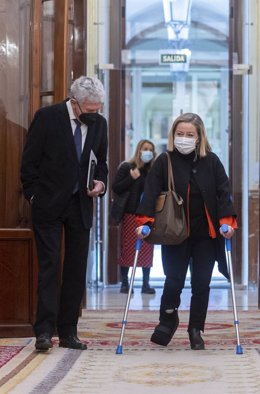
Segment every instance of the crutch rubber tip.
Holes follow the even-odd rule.
[[[239,354],[237,355],[243,354],[243,350],[241,345],[237,345],[236,350],[236,354]]]
[[[123,353],[122,349],[122,345],[118,345],[116,350],[116,354],[122,354]]]

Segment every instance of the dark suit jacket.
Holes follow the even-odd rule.
[[[80,202],[83,222],[85,227],[89,229],[92,225],[93,209],[93,199],[87,196],[86,191],[87,174],[90,154],[92,149],[97,158],[97,165],[95,173],[95,179],[102,181],[106,189],[108,172],[107,165],[107,123],[103,116],[99,115],[94,125],[89,126],[84,147],[82,154],[80,163],[78,162],[69,115],[65,101],[61,103],[39,109],[36,113],[28,131],[27,139],[22,156],[21,177],[25,198],[29,200],[33,195],[33,217],[37,220],[53,220],[59,216],[63,211],[72,195],[74,187],[79,178],[79,188]]]

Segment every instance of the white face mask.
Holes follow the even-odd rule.
[[[148,150],[144,151],[141,151],[141,160],[145,163],[146,163],[150,162],[153,158],[153,152]]]
[[[196,139],[194,138],[189,138],[185,137],[175,136],[174,141],[174,145],[177,150],[181,153],[185,155],[189,154],[190,153],[195,150],[196,144]]]

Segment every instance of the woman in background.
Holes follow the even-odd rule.
[[[136,235],[135,231],[136,227],[135,214],[136,210],[139,205],[144,188],[145,179],[150,170],[155,158],[155,145],[150,141],[143,138],[137,145],[133,158],[128,161],[121,163],[119,167],[114,181],[112,186],[112,190],[119,195],[128,191],[130,192],[126,205],[121,225],[121,251],[118,263],[120,266],[122,285],[121,283],[120,293],[128,293],[129,289],[129,282],[128,277],[129,267],[133,266],[136,248]],[[139,253],[137,267],[142,267],[143,277],[142,293],[147,294],[155,294],[155,289],[150,287],[149,282],[150,274],[150,270],[152,266],[153,258],[153,245],[144,242]]]

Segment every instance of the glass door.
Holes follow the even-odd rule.
[[[136,145],[141,138],[151,139],[155,143],[158,154],[166,149],[168,133],[173,120],[181,113],[190,112],[198,113],[205,122],[207,135],[213,150],[221,159],[228,173],[229,153],[228,139],[229,123],[229,1],[223,0],[216,2],[211,0],[207,2],[200,0],[185,1],[181,0],[146,0],[141,2],[137,0],[126,0],[126,23],[125,46],[122,55],[125,78],[126,109],[125,114],[126,133],[125,142],[125,155],[126,161],[130,158]],[[163,276],[161,265],[159,248],[155,247],[154,267],[151,271],[152,277]],[[142,273],[137,271],[137,277]],[[218,270],[213,274],[218,276]]]

